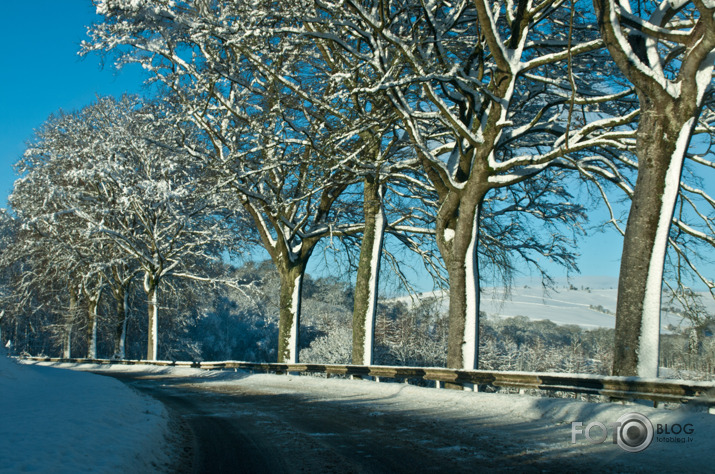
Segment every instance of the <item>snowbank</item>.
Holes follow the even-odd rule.
[[[92,374],[37,366],[21,365],[6,356],[3,349],[0,355],[0,472],[43,472],[62,473],[91,472],[143,472],[159,470],[170,461],[166,437],[168,417],[163,405],[132,390],[117,380]]]

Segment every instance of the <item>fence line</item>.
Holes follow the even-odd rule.
[[[254,372],[277,373],[317,373],[346,376],[402,379],[418,379],[436,382],[438,388],[444,384],[479,387],[502,387],[523,390],[530,389],[599,395],[619,400],[649,400],[655,402],[693,403],[715,408],[715,382],[707,382],[631,377],[604,376],[588,374],[570,374],[527,372],[509,372],[420,367],[339,365],[333,364],[312,364],[258,363],[234,361],[202,362],[123,360],[97,359],[67,359],[43,357],[27,357],[23,359],[42,362],[87,363],[106,365],[147,365],[165,367],[189,367],[210,370],[240,369]]]

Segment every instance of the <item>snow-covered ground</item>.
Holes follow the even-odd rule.
[[[630,471],[656,466],[663,471],[710,471],[715,430],[715,415],[705,410],[685,406],[676,410],[634,404],[596,403],[518,395],[461,392],[417,387],[404,384],[289,375],[249,375],[243,372],[226,371],[222,372],[187,368],[34,363],[74,369],[114,372],[138,372],[156,376],[185,377],[187,384],[220,391],[222,387],[239,387],[263,394],[297,394],[315,401],[337,401],[367,408],[371,416],[387,413],[412,413],[437,417],[447,425],[472,426],[484,436],[503,436],[524,451],[547,459],[593,461],[595,467],[616,467]],[[88,465],[100,466],[97,470],[109,470],[132,457],[120,455],[135,449],[140,452],[155,443],[162,443],[163,412],[160,407],[140,398],[115,382],[92,375],[42,367],[23,367],[22,371],[4,361],[1,376],[16,374],[13,383],[3,382],[2,405],[8,409],[8,394],[18,393],[11,403],[28,418],[13,414],[10,423],[2,423],[0,459],[10,459],[10,468],[17,470],[27,467],[31,456],[37,470],[54,465],[61,456],[69,456],[64,462],[85,472]],[[591,443],[584,437],[583,430],[588,430],[593,440],[598,441],[600,433],[598,426],[587,429],[590,423],[609,424],[634,411],[646,416],[653,426],[653,441],[643,452],[629,453],[612,443],[612,430],[608,427],[608,436],[603,443]],[[479,445],[453,447],[461,456],[479,456]],[[66,391],[67,400],[58,403],[59,392]],[[572,422],[582,422],[575,433],[575,444]],[[11,438],[25,441],[21,445],[7,441]],[[111,404],[112,410],[97,409]]]
[[[5,355],[4,349],[0,348],[0,444],[0,472],[78,473],[83,472],[111,473],[124,472],[152,472],[171,461],[171,447],[167,438],[168,417],[165,408],[159,402],[138,393],[116,380],[91,374],[53,368],[20,364]]]
[[[516,282],[510,293],[506,297],[503,288],[485,288],[482,293],[481,304],[481,311],[487,314],[487,318],[500,318],[518,316],[524,316],[533,320],[549,320],[558,324],[575,324],[588,329],[600,327],[615,328],[615,315],[617,296],[617,279],[609,277],[574,277],[568,281],[557,279],[555,288],[545,291],[538,281],[520,280]],[[665,332],[670,325],[677,327],[688,323],[676,314],[663,311],[661,321],[661,328]],[[715,313],[715,301],[708,293],[703,293],[702,301],[708,312]],[[449,301],[439,292],[430,292],[422,296],[443,297],[442,303],[446,312]],[[398,300],[410,302],[410,297],[402,297]],[[666,298],[663,305],[668,306]]]

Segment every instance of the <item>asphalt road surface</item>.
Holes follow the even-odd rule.
[[[350,395],[342,394],[332,398],[311,397],[310,393],[282,393],[254,386],[193,383],[190,379],[157,375],[111,374],[134,388],[159,400],[166,406],[171,416],[177,455],[176,463],[169,471],[192,473],[286,473],[475,472],[511,471],[516,472],[560,472],[582,468],[598,468],[591,459],[580,458],[576,452],[550,449],[527,449],[542,438],[546,441],[553,433],[540,432],[528,426],[500,430],[493,422],[481,421],[464,413],[455,413],[448,409],[379,411],[380,400],[351,399]]]

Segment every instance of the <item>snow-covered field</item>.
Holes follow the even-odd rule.
[[[499,434],[522,446],[523,450],[549,459],[554,456],[561,460],[583,457],[594,460],[594,466],[616,466],[632,470],[655,466],[660,470],[710,471],[715,432],[715,416],[706,410],[685,407],[674,410],[632,404],[596,403],[515,395],[461,392],[417,387],[404,384],[289,375],[249,375],[239,371],[211,372],[188,368],[37,363],[30,367],[14,366],[3,357],[0,367],[0,398],[5,415],[0,432],[0,470],[17,471],[70,472],[105,471],[146,472],[155,446],[165,443],[162,431],[166,426],[165,414],[160,406],[135,394],[117,382],[94,375],[40,366],[49,365],[65,368],[114,372],[137,372],[155,376],[182,377],[193,386],[202,385],[209,390],[232,386],[266,394],[298,394],[316,401],[338,401],[368,408],[370,414],[407,412],[440,417],[446,424],[473,425],[487,430],[481,436]],[[593,422],[606,425],[633,411],[645,415],[653,425],[654,438],[647,450],[630,454],[611,442],[612,431],[603,443],[590,443],[580,431],[572,444],[572,421],[582,422],[581,431]],[[479,445],[454,447],[464,455],[479,456]],[[142,454],[141,466],[132,465],[132,450]],[[600,432],[598,427],[590,429],[591,438],[598,440]],[[667,428],[670,434],[656,432]]]
[[[5,356],[4,349],[0,348],[0,406],[0,472],[76,473],[83,472],[111,473],[126,472],[151,472],[171,461],[170,448],[167,438],[168,417],[165,408],[159,402],[138,393],[116,380],[91,374],[53,368],[21,364]]]
[[[505,296],[503,288],[485,288],[482,293],[481,311],[487,314],[487,318],[500,318],[518,316],[524,316],[533,320],[549,320],[558,324],[572,324],[581,326],[587,329],[602,327],[611,328],[615,327],[615,315],[617,296],[617,279],[609,277],[575,277],[567,281],[558,279],[554,288],[545,292],[538,281],[521,280],[516,283],[509,294]],[[661,327],[665,332],[670,325],[677,327],[688,323],[674,313],[663,311],[661,321]],[[704,292],[702,301],[709,313],[715,313],[715,300]],[[424,296],[442,297],[441,292],[424,293]],[[449,307],[446,296],[442,301],[444,312]],[[397,299],[410,302],[409,296]],[[664,293],[664,305],[668,306]]]

